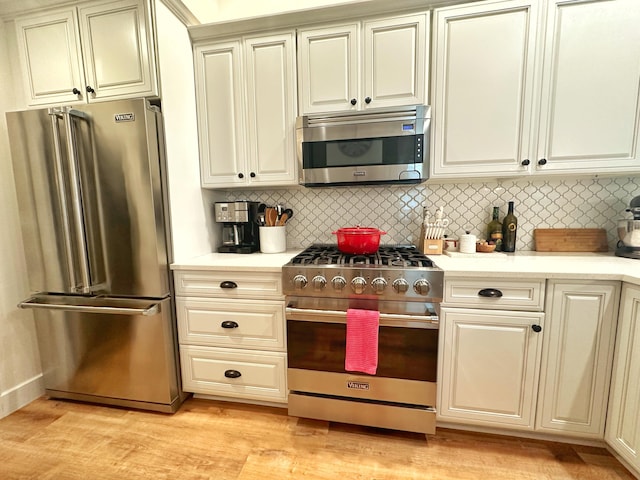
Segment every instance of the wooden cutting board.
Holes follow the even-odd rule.
[[[583,229],[534,229],[535,250],[541,252],[604,252],[608,251],[608,245],[606,229],[585,228]]]

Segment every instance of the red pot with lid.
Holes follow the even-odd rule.
[[[387,233],[376,228],[355,226],[357,227],[340,228],[332,233],[337,235],[337,242],[338,248],[342,253],[363,255],[377,252],[380,242],[380,237]]]

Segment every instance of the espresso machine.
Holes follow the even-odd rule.
[[[633,219],[629,219],[619,220],[617,228],[619,239],[615,253],[618,256],[629,258],[640,259],[640,196],[636,196],[630,201],[630,207],[625,210],[633,215]]]
[[[257,221],[259,202],[239,201],[233,202],[218,202],[214,203],[215,219],[216,223],[222,223],[222,245],[218,248],[218,252],[223,253],[241,253],[243,254],[256,252],[260,249],[259,242],[259,233]]]

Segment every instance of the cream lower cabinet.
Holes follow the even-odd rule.
[[[182,271],[175,271],[174,278],[183,387],[184,391],[202,395],[248,401],[283,403],[287,402],[284,304],[279,273],[267,272]]]
[[[295,62],[295,36],[292,31],[222,40],[200,41],[194,44],[196,90],[202,187],[219,188],[253,186],[280,186],[297,184],[297,170],[295,154],[295,123],[297,112],[297,94]]]
[[[500,280],[465,278],[445,278],[445,289],[441,320],[438,417],[440,421],[559,434],[565,436],[603,439],[612,366],[620,282],[568,280],[528,280]]]
[[[441,314],[441,343],[442,359],[438,385],[440,393],[437,409],[439,420],[510,428],[533,429],[534,425],[537,388],[542,341],[542,334],[533,330],[544,326],[544,313],[447,308],[443,306]]]
[[[491,0],[452,6],[434,10],[432,84],[432,106],[433,110],[431,178],[510,177],[534,174],[572,174],[633,173],[640,171],[640,122],[640,28],[640,3],[635,0]]]
[[[142,96],[154,96],[158,94],[157,75],[152,17],[149,2],[142,0],[116,0],[118,1],[80,3],[77,7],[70,6],[15,18],[15,27],[25,93],[29,106],[35,106],[51,104],[87,102]]]
[[[640,285],[624,284],[622,291],[612,384],[609,406],[605,439],[614,451],[631,467],[635,469],[636,475],[640,477]]]
[[[388,107],[426,103],[428,78],[427,67],[430,12],[417,13],[378,18],[335,25],[298,29],[298,52],[299,62],[298,81],[300,86],[299,99],[301,114],[338,111],[363,110],[371,108]]]
[[[536,430],[583,437],[602,439],[604,434],[618,313],[618,300],[620,296],[620,282],[590,281],[563,281],[549,280],[547,287],[546,324],[543,345],[543,353],[536,423]]]

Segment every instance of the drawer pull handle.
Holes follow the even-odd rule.
[[[220,288],[225,289],[233,289],[238,287],[238,286],[235,282],[231,281],[224,281],[220,283]]]
[[[535,324],[531,326],[531,327],[534,332],[538,333],[542,331],[542,327],[539,325]]]
[[[493,298],[499,298],[503,296],[502,292],[497,289],[487,288],[479,291],[478,294],[479,296]]]
[[[229,329],[238,328],[238,323],[234,321],[227,320],[222,322],[221,325],[222,328]]]
[[[231,370],[226,370],[224,374],[226,378],[238,378],[241,376],[241,372],[238,372],[240,371],[229,369]]]

